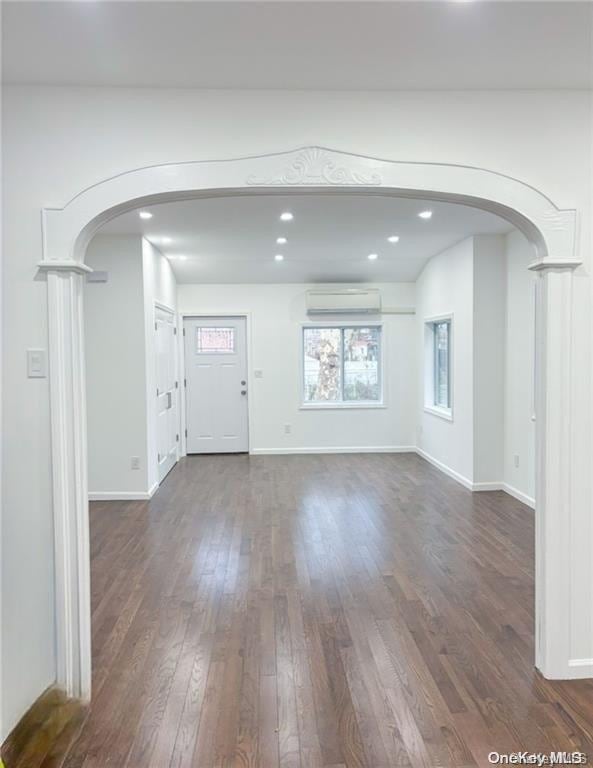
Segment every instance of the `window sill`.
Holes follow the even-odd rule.
[[[453,421],[453,416],[452,409],[441,408],[434,406],[430,406],[424,405],[424,411],[431,414],[451,422]]]
[[[386,409],[388,406],[384,403],[337,403],[304,403],[299,406],[299,410],[349,410],[372,409]]]

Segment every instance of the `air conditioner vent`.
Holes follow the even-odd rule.
[[[377,314],[381,312],[381,295],[378,289],[349,288],[345,287],[332,289],[309,289],[306,294],[306,306],[308,315],[335,314]]]

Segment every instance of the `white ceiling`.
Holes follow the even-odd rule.
[[[334,90],[429,89],[499,89],[590,88],[593,84],[593,60],[591,44],[593,4],[589,2],[454,1],[428,2],[301,2],[288,0],[284,2],[108,2],[100,0],[81,2],[6,2],[2,2],[3,78],[6,82],[57,84],[216,88],[261,88]]]
[[[151,220],[142,220],[136,210],[114,219],[102,228],[99,234],[142,234],[169,257],[179,282],[188,283],[365,282],[414,281],[429,258],[471,234],[504,233],[513,229],[508,222],[489,213],[461,205],[372,195],[346,194],[294,194],[290,195],[252,195],[172,202],[145,208],[154,215]],[[283,211],[293,212],[294,220],[284,223],[278,218]],[[419,218],[418,213],[426,209],[434,211],[430,221]],[[281,246],[275,243],[278,236],[285,236],[289,242]],[[398,244],[388,243],[387,236],[400,235]],[[275,254],[282,254],[285,261],[275,262]],[[373,262],[368,259],[370,252],[379,255]],[[171,243],[165,243],[163,238],[171,238]]]

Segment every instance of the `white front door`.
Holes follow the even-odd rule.
[[[176,373],[175,322],[173,314],[156,307],[155,314],[155,332],[157,397],[157,441],[159,482],[161,482],[178,460],[179,425],[178,416],[178,383],[176,379]]]
[[[184,323],[185,345],[186,391],[187,453],[227,453],[248,451],[247,363],[246,356],[246,320],[242,317],[210,317],[206,318],[187,318]]]

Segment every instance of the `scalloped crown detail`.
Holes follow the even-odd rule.
[[[328,151],[318,148],[310,148],[300,152],[288,166],[269,176],[263,177],[252,174],[245,180],[248,185],[272,186],[277,185],[309,185],[313,186],[328,185],[340,186],[345,185],[378,186],[383,182],[379,173],[369,173],[355,167],[342,164],[337,164]]]

